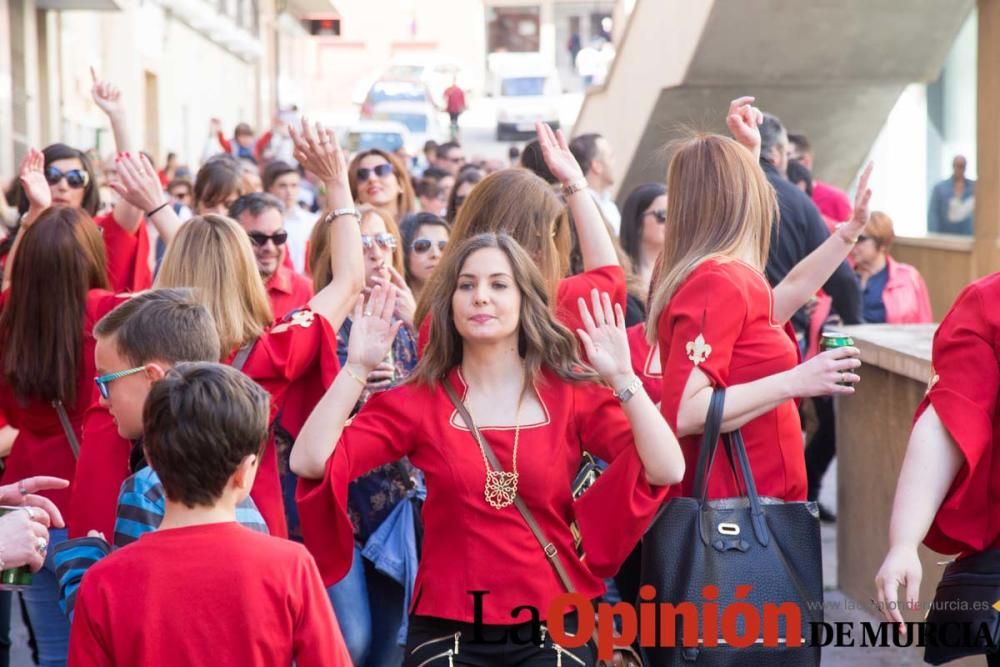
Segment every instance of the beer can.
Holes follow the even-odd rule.
[[[853,339],[847,334],[836,332],[823,332],[820,343],[821,349],[825,351],[845,347],[850,347],[854,345]],[[851,382],[837,382],[842,386],[852,386]]]
[[[0,572],[0,590],[13,591],[22,591],[28,588],[32,585],[33,575],[29,566],[25,565],[24,566],[8,568]],[[0,516],[16,511],[24,511],[23,507],[13,506],[0,506]]]

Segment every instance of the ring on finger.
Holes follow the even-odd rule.
[[[28,515],[30,519],[34,520],[35,519],[34,508],[30,506],[21,506],[21,509],[25,511]]]
[[[28,495],[29,492],[24,484],[24,480],[20,480],[18,483],[17,489],[22,496]]]
[[[44,556],[46,552],[48,544],[47,540],[41,536],[36,539],[35,549],[39,555]]]

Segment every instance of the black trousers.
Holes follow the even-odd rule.
[[[808,485],[808,501],[817,500],[820,491],[822,480],[836,453],[835,417],[832,397],[817,397],[812,399],[818,423],[817,430],[809,442],[805,450],[805,457]]]
[[[457,666],[490,667],[591,667],[596,663],[592,643],[576,648],[564,648],[554,644],[548,634],[544,622],[539,629],[528,623],[509,626],[482,625],[478,634],[473,624],[423,616],[411,616],[404,662],[404,667],[452,667]],[[575,618],[567,616],[566,628],[569,633],[576,629]]]
[[[988,667],[1000,667],[1000,650],[991,654],[987,655],[987,663]]]

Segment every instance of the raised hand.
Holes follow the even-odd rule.
[[[119,153],[115,160],[118,171],[118,181],[113,181],[108,184],[120,196],[130,204],[143,212],[153,211],[169,200],[164,191],[155,170],[150,162],[142,153]]]
[[[397,288],[396,310],[400,318],[412,326],[415,314],[416,306],[416,302],[414,294],[406,282],[404,277],[390,265],[386,265],[390,275],[391,284]]]
[[[124,111],[121,101],[121,92],[119,88],[107,81],[103,81],[98,79],[95,69],[91,66],[90,70],[93,82],[91,92],[94,101],[103,112],[110,117],[120,116]]]
[[[870,177],[873,169],[873,163],[869,162],[861,175],[855,195],[854,206],[851,219],[838,227],[838,231],[846,241],[852,244],[857,242],[857,238],[862,233],[870,218],[869,204],[872,194],[869,184]]]
[[[53,502],[44,496],[37,495],[39,491],[61,489],[69,487],[69,481],[61,478],[46,476],[34,476],[25,478],[18,482],[0,486],[0,504],[32,507],[28,514],[33,520],[38,521],[47,526],[64,527],[63,518],[59,510]]]
[[[391,284],[387,289],[379,285],[374,287],[366,305],[363,296],[358,297],[354,312],[348,344],[347,363],[363,370],[365,376],[371,373],[385,358],[402,323],[401,321],[392,322],[397,290]]]
[[[537,136],[544,160],[550,171],[562,184],[566,185],[584,178],[582,169],[570,150],[562,130],[553,131],[547,124],[539,121],[535,123]]]
[[[624,315],[620,305],[611,303],[608,293],[599,293],[595,288],[591,293],[593,313],[589,310],[583,298],[578,298],[578,304],[585,329],[577,329],[577,333],[581,340],[591,366],[596,370],[603,380],[616,390],[623,389],[634,376],[632,369]]]
[[[44,173],[44,154],[36,148],[30,148],[22,163],[19,176],[24,193],[29,202],[29,215],[24,216],[21,224],[30,225],[39,213],[50,206],[52,201],[51,190]]]
[[[763,121],[763,113],[751,104],[756,100],[751,96],[744,96],[731,101],[726,120],[727,126],[734,139],[753,153],[758,159],[760,155],[761,138],[759,126]]]
[[[289,125],[289,132],[293,142],[295,159],[324,183],[328,189],[332,187],[346,191],[349,197],[349,187],[347,173],[347,161],[337,139],[335,132],[316,123],[312,128],[304,117],[301,131],[296,130],[293,125]]]

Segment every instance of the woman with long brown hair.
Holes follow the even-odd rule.
[[[374,148],[356,154],[348,167],[348,176],[351,195],[358,203],[371,205],[386,210],[397,223],[413,210],[415,195],[405,165],[394,155],[380,149]]]
[[[373,397],[349,424],[345,424],[369,372],[383,358],[399,324],[391,322],[396,289],[376,287],[366,306],[356,305],[346,364],[303,428],[292,451],[291,466],[301,478],[298,503],[306,544],[315,556],[327,584],[342,578],[351,560],[352,526],[345,511],[346,483],[378,465],[406,456],[425,473],[428,495],[423,509],[424,543],[415,587],[405,664],[449,665],[456,655],[487,664],[557,665],[567,656],[591,665],[590,648],[566,649],[554,644],[543,630],[510,615],[521,604],[535,607],[545,623],[549,602],[566,590],[513,500],[523,498],[544,535],[558,553],[573,585],[588,599],[601,594],[604,584],[575,555],[569,522],[575,513],[569,484],[585,449],[612,463],[591,493],[599,493],[616,505],[613,530],[608,521],[589,523],[577,513],[577,521],[595,533],[585,533],[588,563],[602,562],[610,545],[637,539],[666,493],[664,487],[682,478],[683,466],[676,440],[631,371],[621,306],[613,307],[607,295],[592,294],[593,315],[580,299],[581,337],[593,367],[584,366],[578,357],[576,336],[553,318],[548,286],[528,253],[506,234],[479,234],[458,244],[442,262],[425,298],[433,320],[428,346],[410,382]],[[518,645],[509,640],[485,645],[472,628],[477,619],[489,640],[513,630],[541,632],[542,644]],[[477,615],[469,591],[491,591],[476,603]],[[499,460],[501,471],[488,462],[487,444]]]
[[[626,298],[625,277],[609,232],[592,197],[588,193],[583,174],[561,131],[554,132],[544,123],[536,123],[541,152],[548,167],[563,189],[565,204],[544,180],[524,169],[508,169],[495,172],[477,184],[457,214],[445,253],[466,239],[481,233],[502,233],[510,235],[533,259],[541,272],[557,320],[573,331],[582,326],[576,300],[588,295],[592,289],[608,293],[613,303],[624,305]],[[570,264],[570,224],[574,224],[584,271],[574,275],[567,275]],[[422,347],[428,338],[430,303],[423,300],[417,306],[416,321],[420,323],[419,339]],[[436,279],[432,274],[427,290]]]
[[[751,105],[753,97],[733,101],[727,121],[739,142],[714,134],[700,134],[678,143],[667,173],[668,199],[665,244],[655,269],[647,331],[648,340],[659,343],[663,380],[662,413],[679,435],[688,464],[695,460],[714,386],[727,387],[722,432],[741,429],[759,494],[794,502],[806,499],[806,478],[801,426],[794,398],[834,394],[853,394],[859,351],[852,347],[828,351],[799,366],[797,349],[783,328],[788,320],[817,290],[848,254],[868,220],[868,168],[861,177],[853,217],[772,290],[764,274],[772,223],[777,208],[775,194],[758,165],[760,112]],[[735,477],[718,460],[708,479],[708,498],[740,496]],[[690,495],[693,481],[690,475],[675,489],[678,495]]]
[[[4,474],[6,480],[19,480],[35,475],[49,475],[73,481],[76,464],[74,441],[79,441],[84,413],[92,402],[95,376],[93,325],[120,301],[108,288],[104,246],[99,230],[87,212],[72,206],[48,207],[35,218],[22,219],[17,251],[7,267],[11,287],[0,295],[0,348],[3,360],[3,376],[0,380],[0,409],[18,431]],[[59,588],[52,559],[47,557],[44,568],[35,574],[32,586],[23,593],[35,631],[42,665],[63,664],[68,651],[69,623],[58,606]],[[68,512],[69,492],[66,488],[43,492],[64,513]],[[39,543],[39,552],[66,539],[66,530],[56,528],[50,532],[50,545]],[[73,434],[68,437],[58,410],[62,409]]]

